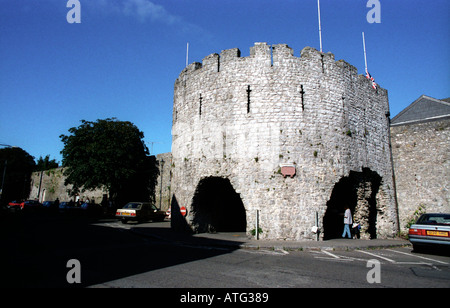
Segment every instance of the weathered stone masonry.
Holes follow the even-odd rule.
[[[403,231],[407,232],[406,225],[415,217],[414,213],[421,208],[428,213],[439,212],[450,213],[450,196],[449,192],[450,174],[450,119],[439,120],[395,126],[391,127],[392,146],[399,212],[400,227]]]
[[[319,215],[320,237],[335,237],[340,231],[341,213],[346,203],[353,210],[355,219],[362,223],[364,237],[391,237],[398,231],[398,218],[395,202],[389,136],[389,112],[387,91],[379,87],[376,91],[364,76],[357,74],[357,69],[344,61],[335,61],[333,53],[321,53],[310,47],[303,48],[299,57],[294,56],[293,50],[286,45],[269,45],[257,42],[250,50],[250,57],[240,57],[240,49],[232,49],[205,57],[201,63],[190,64],[176,80],[174,89],[172,161],[172,209],[186,206],[188,214],[185,219],[174,219],[172,223],[175,228],[185,223],[194,231],[226,230],[238,226],[249,232],[255,228],[255,217],[258,210],[262,238],[295,240],[315,237],[311,230],[315,223],[315,212]],[[285,166],[295,167],[295,175],[284,177],[281,170]],[[239,225],[226,225],[232,219],[239,220]]]

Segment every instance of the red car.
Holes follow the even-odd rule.
[[[25,201],[12,201],[8,203],[7,208],[10,209],[21,209],[24,202]]]
[[[43,205],[37,201],[33,200],[28,200],[26,201],[13,201],[9,203],[7,207],[10,209],[18,210],[31,209],[36,209],[41,207]]]

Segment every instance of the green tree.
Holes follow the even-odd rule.
[[[50,155],[46,155],[44,159],[41,155],[40,157],[37,161],[35,169],[35,171],[43,171],[51,169],[58,168],[59,166],[58,161],[57,163],[55,159],[50,160]]]
[[[13,147],[9,148],[0,149],[0,189],[3,187],[1,198],[1,204],[4,205],[13,200],[18,200],[27,199],[30,193],[31,186],[31,174],[35,166],[34,157],[22,149],[17,147]]]
[[[106,189],[109,193],[109,198],[117,202],[118,207],[129,198],[146,201],[152,198],[149,189],[154,189],[154,178],[155,170],[153,160],[148,156],[149,152],[143,140],[144,134],[131,122],[120,121],[115,118],[95,121],[93,122],[82,120],[80,126],[69,129],[70,135],[60,135],[61,139],[65,146],[61,152],[63,159],[62,163],[65,168],[64,174],[66,178],[65,184],[72,184],[74,193],[83,190]],[[133,193],[132,197],[127,194]]]

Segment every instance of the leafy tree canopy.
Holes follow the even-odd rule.
[[[41,155],[40,157],[37,161],[36,168],[35,166],[35,171],[42,171],[57,168],[59,167],[58,161],[57,163],[55,159],[50,160],[50,155],[45,156],[45,158],[44,159]]]
[[[30,191],[31,174],[35,166],[34,157],[29,154],[29,153],[18,147],[8,148],[0,149],[0,188],[3,187],[1,202],[3,205],[13,200],[20,200],[28,198]]]
[[[129,181],[144,170],[148,170],[148,149],[143,141],[144,135],[133,123],[125,121],[119,121],[115,117],[93,122],[82,120],[80,126],[69,129],[69,135],[60,135],[61,139],[65,146],[61,152],[63,159],[62,163],[65,168],[66,184],[73,184],[75,192],[81,189],[93,190],[106,187],[111,198],[115,199],[120,192],[128,185]]]

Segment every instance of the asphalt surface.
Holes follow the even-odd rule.
[[[370,249],[396,247],[411,246],[409,241],[402,239],[375,239],[371,240],[357,239],[341,239],[321,240],[317,241],[311,240],[298,241],[268,240],[261,239],[257,240],[253,237],[249,236],[243,232],[222,232],[213,234],[209,233],[205,233],[189,235],[173,231],[170,227],[170,222],[146,224],[145,226],[137,224],[136,225],[130,224],[129,227],[132,232],[145,236],[156,238],[168,241],[185,242],[193,245],[208,246],[241,248],[256,249],[260,248],[273,249],[304,250],[341,250]]]
[[[189,235],[175,232],[170,228],[170,222],[155,223],[151,222],[138,224],[133,223],[123,224],[112,218],[73,217],[62,215],[39,215],[14,215],[0,218],[0,287],[16,288],[89,287],[127,288],[136,287],[194,288],[311,287],[343,287],[374,286],[391,287],[406,286],[421,287],[448,286],[450,258],[446,257],[414,254],[408,241],[396,239],[360,240],[339,239],[326,241],[278,241],[256,240],[243,233],[225,233]],[[375,258],[382,262],[382,285],[369,285],[366,280],[368,260]],[[71,272],[69,260],[78,260],[81,266],[81,283],[70,284],[67,278]]]

